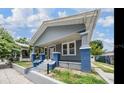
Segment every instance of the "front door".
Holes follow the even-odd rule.
[[[52,58],[52,53],[55,52],[55,45],[54,47],[50,47],[49,50],[49,56],[51,60]]]

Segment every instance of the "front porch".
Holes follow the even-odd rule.
[[[79,70],[87,72],[91,72],[90,55],[90,50],[89,52],[90,48],[89,49],[88,45],[87,41],[84,41],[88,39],[87,34],[87,33],[83,32],[85,33],[78,33],[78,35],[80,39],[78,39],[78,40],[71,36],[66,37],[66,38],[62,38],[62,40],[58,40],[58,42],[54,41],[55,42],[49,42],[49,44],[45,44],[40,47],[34,47],[33,50],[34,54],[36,50],[42,50],[39,48],[43,48],[41,49],[43,50],[38,52],[42,54],[39,56],[39,59],[43,59],[42,58],[42,57],[40,58],[40,57],[43,53],[45,57],[42,63],[41,64],[44,64],[46,65],[44,66],[42,65],[42,66],[40,65],[40,68],[44,68],[45,67],[45,71],[47,68],[47,64],[48,63],[52,62],[53,61],[57,61],[53,59],[56,59],[54,55],[54,54],[58,55],[59,58],[56,58],[60,60],[56,60],[59,62],[59,66],[62,67],[72,69]],[[73,42],[72,40],[71,42],[72,39],[66,39],[69,38],[73,38]],[[44,60],[47,59],[47,61],[46,60]],[[49,60],[50,60],[49,62],[48,61]],[[46,62],[45,64],[46,61],[47,63]]]
[[[78,64],[78,66],[74,66],[74,64],[69,65],[74,69],[74,68],[79,70],[87,72],[91,72],[90,55],[89,38],[89,31],[87,31],[86,32],[85,27],[84,25],[80,25],[82,26],[81,28],[79,24],[79,28],[76,28],[77,30],[76,31],[69,27],[70,28],[66,27],[68,28],[67,31],[71,31],[74,33],[68,33],[68,35],[66,35],[65,30],[61,29],[61,26],[60,28],[56,27],[54,29],[56,30],[52,30],[52,28],[47,31],[50,32],[57,30],[55,29],[62,31],[63,31],[63,36],[59,35],[55,35],[57,36],[55,37],[50,36],[54,34],[50,33],[52,34],[46,34],[53,38],[49,39],[51,38],[45,38],[48,39],[46,42],[44,42],[40,40],[39,39],[36,43],[37,46],[33,48],[33,53],[35,54],[36,49],[37,51],[38,49],[39,54],[41,53],[41,55],[39,56],[39,60],[40,59],[42,59],[42,56],[43,52],[44,54],[44,58],[45,56],[44,60],[45,59],[49,59],[53,61],[57,61],[55,60],[58,59],[60,60],[57,60],[58,63],[65,61],[73,62],[73,63],[77,62],[80,63],[80,67]],[[58,56],[60,58],[56,58],[54,55],[54,54]],[[41,61],[43,62],[39,61],[39,63],[40,63],[45,62],[43,60]],[[42,50],[43,51],[39,51],[40,50],[41,50],[40,48],[42,48]],[[37,61],[33,60],[31,61],[35,61],[35,62]],[[40,37],[41,38],[44,36]],[[77,27],[77,25],[75,26]],[[41,56],[41,58],[40,58],[40,56]],[[40,41],[42,42],[39,42]]]

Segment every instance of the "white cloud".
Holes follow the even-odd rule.
[[[90,11],[95,10],[95,8],[72,8],[75,10],[79,13]]]
[[[17,36],[16,39],[20,39],[21,37],[22,36]]]
[[[11,10],[12,14],[12,15],[6,18],[6,23],[7,21],[8,25],[13,27],[14,28],[22,27],[26,26],[26,19],[33,14],[33,9],[26,8],[22,9],[24,8],[15,8],[17,9],[13,9]]]
[[[98,23],[104,27],[108,27],[114,24],[114,17],[112,16],[106,16],[108,17],[100,18],[98,21]]]
[[[105,33],[99,32],[100,31],[96,31],[96,35],[101,38],[104,37],[105,37]]]
[[[18,29],[22,29],[26,27],[32,28],[36,28],[36,29],[40,26],[43,21],[50,19],[46,11],[46,9],[35,9],[35,13],[33,8],[18,8],[14,9],[11,9],[11,11],[12,15],[7,17],[6,19],[3,15],[0,14],[0,24],[4,25],[4,27],[8,29],[11,34],[15,36],[15,34],[15,32],[16,34]],[[13,32],[14,34],[12,34]]]
[[[104,33],[99,31],[94,31],[93,36],[93,38],[91,39],[96,40],[101,40],[103,42],[104,48],[105,49],[109,50],[109,51],[113,50],[114,46],[114,38],[112,37],[108,37],[107,34]]]
[[[4,16],[1,14],[0,15],[0,24],[4,24],[5,22]]]
[[[35,14],[28,17],[27,20],[27,26],[30,27],[39,27],[40,24],[44,21],[50,19],[48,15],[42,12],[42,13]]]
[[[16,31],[8,30],[7,28],[8,33],[14,38],[15,38],[19,37],[16,35]]]
[[[67,16],[66,12],[65,11],[61,12],[59,10],[58,15],[59,17],[63,17]]]
[[[114,12],[114,8],[104,8],[103,7],[102,12],[109,12],[113,13]]]
[[[104,38],[104,41],[109,44],[112,45],[114,42],[113,38]]]
[[[101,12],[109,12],[113,13],[114,12],[114,8],[74,8],[74,10],[78,11],[80,13],[88,11],[91,11],[97,9],[101,9]]]
[[[30,33],[31,32],[33,34],[38,30],[36,29],[31,29]]]
[[[94,35],[93,33],[93,38],[96,39],[98,39],[108,43],[113,43],[114,42],[114,38],[113,40],[114,37],[108,37],[107,34],[104,33],[99,31],[95,31]]]

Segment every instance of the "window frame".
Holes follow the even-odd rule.
[[[61,52],[62,50],[62,56],[76,56],[76,41],[74,39],[74,41],[63,43],[62,42],[62,47]],[[70,46],[69,48],[70,43],[74,43],[74,54],[70,54]],[[66,44],[67,46],[67,54],[63,54],[63,45]]]

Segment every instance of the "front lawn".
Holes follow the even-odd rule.
[[[73,71],[65,69],[63,70],[59,69],[55,69],[50,73],[52,73],[52,77],[65,83],[72,84],[105,84],[106,82],[100,77],[95,73],[91,72],[92,73],[86,73],[82,72],[80,73],[76,72],[76,73]]]
[[[32,62],[21,61],[18,61],[14,62],[14,63],[24,67],[27,68],[28,67],[32,67]]]
[[[97,66],[99,68],[106,72],[110,73],[114,73],[114,67],[115,66],[104,63],[98,62],[93,62],[93,64]]]

